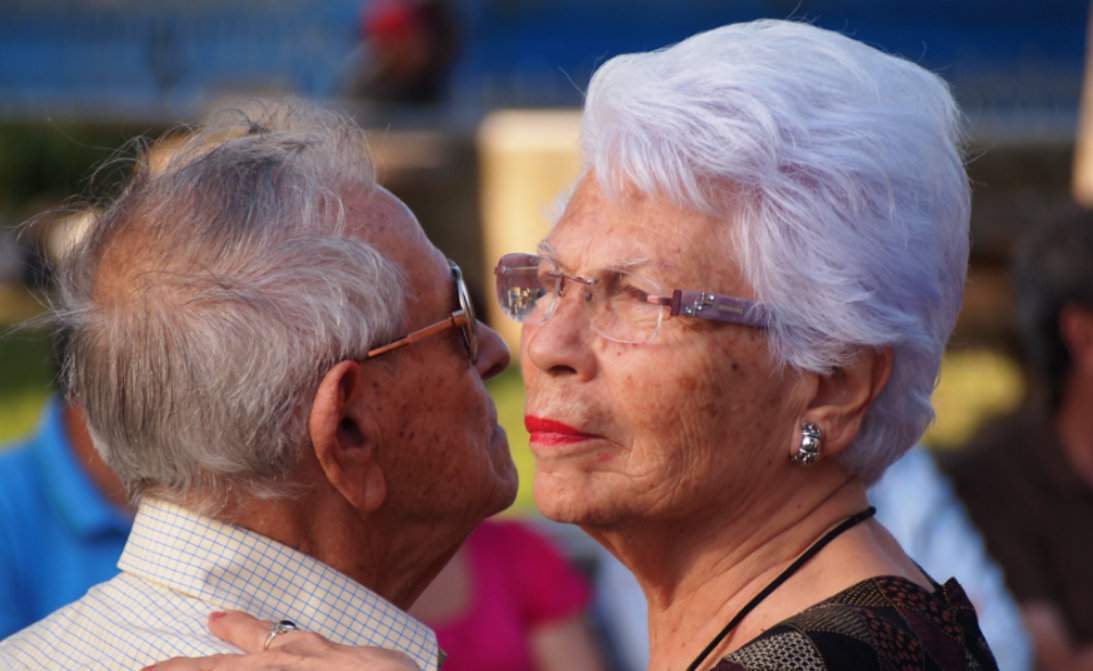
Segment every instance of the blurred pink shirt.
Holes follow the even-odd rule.
[[[536,668],[532,660],[529,636],[534,628],[582,614],[589,601],[590,589],[585,579],[559,552],[551,543],[523,523],[507,520],[485,522],[467,539],[466,547],[471,586],[470,604],[467,612],[438,626],[430,622],[436,632],[440,646],[448,655],[443,671],[532,671]]]

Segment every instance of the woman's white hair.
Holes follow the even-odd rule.
[[[592,78],[585,105],[582,136],[585,165],[607,190],[616,192],[628,186],[669,197],[696,210],[723,218],[737,259],[760,301],[771,310],[770,348],[782,363],[825,374],[845,363],[859,348],[892,348],[893,368],[889,383],[868,410],[861,432],[841,458],[845,467],[871,483],[922,434],[934,415],[930,400],[944,348],[960,308],[969,247],[970,190],[961,154],[961,116],[944,81],[921,67],[830,31],[797,22],[766,20],[717,28],[660,51],[619,56],[602,65]]]
[[[133,180],[116,200],[98,216],[89,234],[62,261],[59,268],[60,304],[57,314],[67,339],[62,370],[70,394],[86,408],[95,444],[134,498],[147,491],[169,498],[183,498],[197,486],[210,512],[236,492],[263,497],[292,495],[297,489],[291,474],[308,442],[306,422],[311,400],[323,373],[337,361],[361,356],[376,342],[393,336],[403,321],[404,294],[400,270],[360,237],[361,222],[347,222],[341,196],[347,189],[375,189],[372,167],[362,131],[347,118],[298,103],[267,103],[250,112],[223,112],[163,157],[141,157]]]

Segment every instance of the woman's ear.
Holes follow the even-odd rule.
[[[323,376],[313,401],[308,420],[308,431],[315,456],[329,483],[353,507],[363,512],[372,512],[381,507],[386,498],[386,480],[377,456],[379,438],[377,426],[372,417],[361,368],[358,362],[347,360],[338,363]]]
[[[883,390],[891,374],[892,362],[891,348],[862,348],[847,364],[833,370],[829,375],[818,375],[813,395],[801,418],[802,423],[812,423],[822,431],[822,448],[824,456],[834,456],[845,450],[859,433],[861,424],[870,405]]]

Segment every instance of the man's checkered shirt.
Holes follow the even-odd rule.
[[[207,632],[207,616],[215,610],[243,610],[265,620],[291,619],[303,629],[317,632],[338,643],[396,648],[411,656],[422,670],[436,671],[439,651],[433,631],[355,581],[313,558],[256,533],[199,516],[176,505],[149,499],[140,505],[128,543],[118,564],[122,574],[91,589],[84,597],[0,643],[0,670],[136,670],[174,656],[195,656],[235,651]]]

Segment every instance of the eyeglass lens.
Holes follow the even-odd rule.
[[[646,342],[654,336],[662,320],[663,307],[646,302],[647,296],[657,293],[657,288],[649,280],[622,270],[609,270],[597,271],[587,278],[566,275],[548,260],[525,254],[511,254],[503,257],[496,270],[498,299],[505,313],[520,323],[542,323],[551,317],[558,306],[559,300],[571,291],[578,292],[580,301],[589,312],[593,328],[602,335],[614,341],[629,343]]]

